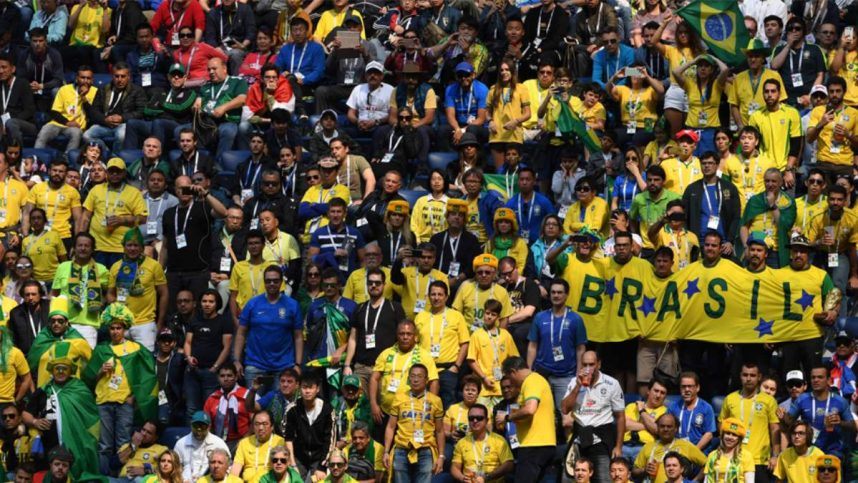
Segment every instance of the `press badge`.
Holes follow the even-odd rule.
[[[392,393],[396,393],[398,390],[400,383],[400,379],[393,377],[392,377],[387,387],[387,391]]]
[[[448,276],[452,278],[458,277],[458,276],[460,272],[460,263],[458,262],[451,262],[448,269]]]
[[[829,253],[828,256],[828,267],[831,268],[835,268],[839,267],[839,254],[837,253]]]
[[[187,241],[185,235],[186,234],[180,234],[176,236],[176,245],[178,249],[182,249],[186,247],[187,247]]]
[[[141,83],[142,87],[150,87],[152,83],[152,76],[151,72],[142,72],[141,75]]]
[[[232,259],[230,257],[226,256],[220,259],[220,271],[225,272],[229,272],[231,268]]]
[[[387,152],[383,157],[382,156],[381,163],[388,163],[392,162],[394,155],[394,153]]]
[[[720,217],[718,216],[710,216],[707,223],[707,228],[714,230],[717,230],[720,223]]]
[[[420,444],[424,443],[424,433],[423,429],[415,429],[413,434],[414,440],[414,442]]]
[[[426,306],[426,300],[424,299],[420,299],[415,301],[414,313],[418,313],[424,311]]]
[[[374,349],[376,346],[376,339],[375,334],[366,334],[365,337],[365,345],[367,349]]]
[[[147,221],[146,226],[146,234],[149,235],[156,235],[157,233],[157,222],[153,221]]]
[[[801,87],[803,86],[803,82],[802,77],[800,73],[794,73],[792,74],[791,75],[791,80],[794,87]]]
[[[564,360],[564,355],[561,347],[557,346],[556,346],[552,348],[553,358],[555,362],[559,362]]]
[[[117,300],[120,302],[126,302],[127,299],[129,294],[129,290],[126,288],[117,288]]]

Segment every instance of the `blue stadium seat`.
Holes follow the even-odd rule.
[[[725,396],[714,396],[710,402],[714,413],[717,419],[725,400]]]
[[[239,165],[248,159],[251,154],[250,151],[244,150],[234,150],[230,151],[226,151],[220,155],[220,165],[222,168],[223,173],[235,173],[237,170]]]
[[[679,395],[673,394],[675,395],[667,395],[665,399],[664,404],[665,406],[669,407],[674,404],[681,400],[681,396]]]
[[[190,433],[190,428],[186,426],[167,427],[159,437],[159,443],[169,448],[173,448],[178,440]]]
[[[313,163],[313,155],[308,149],[304,148],[302,148],[302,156],[301,163],[305,168],[309,166]],[[306,144],[303,145],[306,146]]]
[[[417,199],[427,194],[426,190],[400,190],[399,193],[402,197],[406,199],[411,207],[413,207]]]
[[[24,148],[22,155],[24,157],[29,157],[36,156],[41,162],[45,164],[49,164],[59,155],[59,151],[55,149],[51,148]]]
[[[641,400],[642,399],[639,393],[625,393],[624,396],[625,404],[627,405]]]
[[[81,149],[73,149],[66,152],[67,160],[71,166],[79,166],[78,162],[81,154]]]
[[[142,150],[138,149],[126,149],[119,152],[115,154],[126,162],[126,166],[130,166],[131,163],[142,157]]]
[[[428,164],[429,170],[439,169],[445,171],[450,163],[458,160],[458,153],[454,152],[430,152],[428,156]]]
[[[108,84],[112,81],[112,74],[103,74],[95,73],[93,80],[93,85],[99,88],[101,88]]]

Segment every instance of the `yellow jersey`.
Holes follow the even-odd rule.
[[[824,236],[827,230],[832,230],[835,240],[835,244],[830,251],[840,253],[847,253],[850,244],[858,243],[858,214],[851,210],[844,209],[842,215],[839,220],[835,221],[831,220],[829,210],[824,211],[815,216],[810,223],[810,227],[806,235],[809,241],[814,242],[821,240]],[[820,247],[822,251],[828,251],[826,248]]]
[[[651,130],[657,119],[658,101],[659,97],[655,90],[651,87],[647,87],[643,89],[633,90],[626,86],[615,86],[614,88],[619,98],[619,102],[621,110],[621,120],[624,126],[628,127],[633,124],[638,129],[644,129]]]
[[[161,454],[168,449],[167,447],[156,443],[153,443],[147,447],[139,446],[131,455],[126,463],[121,470],[119,476],[124,478],[127,474],[127,468],[132,467],[143,467],[146,463],[156,469],[158,465],[158,459]],[[119,448],[118,453],[127,449],[130,443],[126,443]]]
[[[798,455],[794,447],[790,447],[782,451],[778,458],[777,464],[774,470],[775,477],[782,481],[787,481],[791,483],[817,483],[816,462],[818,457],[823,456],[825,453],[815,446],[809,446],[803,455]]]
[[[748,125],[752,114],[761,110],[766,110],[766,104],[763,95],[763,86],[767,80],[774,79],[780,83],[780,100],[787,100],[787,94],[784,87],[784,83],[780,75],[777,71],[763,67],[762,71],[758,77],[752,77],[750,70],[746,70],[736,75],[734,80],[727,89],[728,103],[732,106],[736,106],[739,110],[740,116],[743,124]]]
[[[119,191],[109,189],[108,183],[102,183],[94,187],[88,195],[83,205],[86,210],[92,214],[89,225],[89,231],[95,239],[98,251],[113,253],[123,253],[122,240],[125,234],[130,228],[122,225],[112,229],[107,228],[106,220],[108,216],[123,216],[148,217],[148,207],[140,191],[131,185],[123,184]]]
[[[327,204],[332,198],[339,198],[348,203],[352,202],[348,186],[336,183],[329,188],[323,188],[321,184],[309,187],[302,198],[300,203],[319,204]],[[305,229],[302,235],[302,241],[305,245],[309,243],[312,234],[315,230],[328,224],[327,214],[314,217],[307,221],[305,225]]]
[[[482,440],[476,441],[473,435],[468,435],[457,442],[454,448],[452,462],[461,465],[462,470],[483,475],[489,474],[505,463],[513,460],[512,452],[505,438],[493,432],[487,432]],[[503,483],[504,477],[491,480],[484,480],[488,483]]]
[[[379,390],[381,394],[379,404],[384,413],[391,414],[395,397],[400,394],[404,394],[410,390],[408,379],[408,372],[411,366],[418,362],[424,365],[429,369],[429,382],[438,379],[438,371],[431,355],[428,351],[418,346],[413,347],[411,351],[404,353],[400,352],[398,345],[393,346],[382,351],[376,360],[373,371],[381,373],[380,385]]]
[[[82,100],[75,84],[67,84],[59,88],[52,104],[51,110],[61,115],[66,122],[76,122],[83,132],[87,127],[87,117],[84,110]],[[84,97],[91,105],[98,90],[96,86],[91,86]],[[67,124],[58,122],[52,119],[49,123],[58,126],[64,126]]]
[[[803,136],[800,114],[794,107],[784,104],[779,104],[778,110],[770,111],[766,108],[758,110],[749,117],[748,125],[755,127],[760,131],[762,138],[759,148],[760,152],[772,160],[777,168],[782,171],[786,170],[791,138]]]
[[[683,268],[692,263],[692,253],[694,248],[700,249],[698,238],[694,233],[685,228],[678,232],[673,230],[667,224],[658,232],[657,237],[654,241],[655,249],[666,245],[674,252],[673,273]]]
[[[61,238],[69,238],[72,233],[71,220],[73,215],[72,210],[81,207],[81,201],[80,192],[65,183],[57,190],[52,189],[49,182],[43,182],[35,185],[30,189],[25,202],[46,211],[47,225],[53,231],[57,232]]]
[[[113,371],[103,375],[97,380],[95,390],[96,404],[116,403],[120,404],[124,404],[131,395],[130,383],[128,379],[128,375],[124,369],[120,357],[133,353],[141,349],[141,346],[135,342],[129,340],[125,340],[120,344],[113,345],[112,342],[110,346],[115,356],[113,357],[114,367]]]
[[[851,146],[851,142],[845,137],[833,135],[835,125],[841,125],[849,135],[854,136],[858,135],[858,110],[845,106],[835,112],[833,121],[826,124],[817,135],[817,162],[826,162],[838,165],[852,165],[854,153]],[[828,109],[828,106],[822,105],[814,108],[811,112],[808,126],[813,127],[817,126]]]
[[[300,258],[300,249],[296,240],[289,234],[279,230],[277,238],[273,243],[266,239],[262,254],[263,259],[267,261],[282,267],[292,261]],[[247,255],[249,259],[249,252]]]
[[[588,205],[584,205],[581,201],[574,202],[568,209],[563,225],[564,234],[573,235],[586,227],[599,233],[605,239],[610,232],[610,207],[606,201],[599,197],[594,197],[592,201]]]
[[[555,413],[553,395],[548,381],[538,373],[531,372],[522,383],[519,398],[519,404],[523,407],[529,400],[535,400],[539,403],[537,410],[530,418],[516,422],[517,433],[521,447],[527,447],[556,446],[556,430],[554,417]]]
[[[658,468],[654,478],[649,478],[652,483],[665,483],[667,479],[663,466],[663,460],[666,454],[670,452],[677,452],[696,466],[702,466],[706,461],[706,457],[694,444],[687,440],[678,438],[673,440],[670,445],[664,445],[659,441],[655,441],[645,444],[637,456],[634,462],[634,468],[644,468],[649,461],[654,459],[658,464]]]
[[[702,173],[699,159],[692,155],[685,162],[678,158],[671,158],[662,162],[661,165],[666,174],[666,178],[664,182],[664,189],[671,191],[677,194],[681,197],[688,186],[695,181],[702,179]]]
[[[133,281],[130,285],[126,282],[117,283],[122,269],[123,260],[114,263],[110,270],[109,288],[115,288],[118,302],[125,304],[135,315],[134,325],[141,325],[156,321],[157,295],[156,287],[168,285],[163,267],[154,259],[144,256],[142,263],[138,264]],[[126,265],[122,279],[131,276],[132,267]]]
[[[460,285],[456,293],[456,296],[452,304],[452,308],[460,312],[464,317],[469,326],[469,330],[472,334],[476,329],[483,327],[483,315],[485,302],[490,299],[494,299],[500,302],[502,307],[500,318],[509,317],[514,313],[509,297],[508,291],[503,287],[494,283],[487,289],[480,289],[474,280],[467,280]]]
[[[241,439],[235,451],[234,463],[242,465],[242,479],[247,482],[252,480],[257,476],[265,473],[269,470],[268,465],[270,452],[272,448],[279,446],[285,446],[285,442],[283,438],[275,434],[271,434],[267,442],[260,443],[255,435],[251,435]]]
[[[455,310],[445,307],[442,313],[436,314],[428,310],[418,313],[415,320],[419,337],[419,346],[428,351],[435,359],[436,364],[446,364],[456,362],[461,345],[469,343],[470,335],[467,324],[462,314]]]
[[[437,452],[435,433],[437,427],[442,424],[443,410],[441,399],[436,395],[426,390],[420,395],[414,396],[410,390],[396,395],[391,407],[391,415],[397,417],[397,426],[394,441],[394,447],[409,449],[431,448],[434,456]]]
[[[393,289],[400,296],[403,309],[407,317],[411,314],[418,314],[429,307],[429,285],[434,281],[443,281],[449,288],[449,283],[447,275],[436,269],[432,269],[428,274],[420,273],[416,266],[411,266],[402,268],[402,274],[405,279],[405,285],[395,285]]]
[[[411,212],[410,224],[411,230],[415,237],[417,243],[429,242],[432,235],[443,231],[447,229],[446,214],[446,209],[448,198],[445,194],[439,199],[434,198],[431,194],[417,199]]]
[[[6,363],[6,370],[0,373],[0,403],[9,403],[14,402],[15,398],[16,386],[17,379],[31,373],[26,359],[21,350],[16,347],[12,346],[7,356]]]
[[[721,174],[735,185],[740,195],[741,206],[743,210],[745,206],[752,196],[765,190],[764,179],[764,175],[766,170],[775,166],[774,162],[764,154],[758,153],[757,155],[747,158],[742,155],[732,156],[727,160],[726,173]]]
[[[792,230],[806,235],[810,228],[810,221],[819,214],[828,210],[828,204],[826,195],[820,195],[819,199],[812,203],[808,200],[808,196],[806,195],[795,199],[796,207],[796,219]]]
[[[776,413],[778,404],[772,397],[765,393],[759,392],[751,398],[744,398],[738,390],[728,395],[725,399],[718,419],[722,420],[733,417],[742,421],[746,429],[746,433],[743,443],[743,452],[748,450],[757,465],[767,464],[771,453],[771,446],[769,425],[779,423]]]
[[[25,206],[28,194],[28,189],[25,183],[11,177],[11,175],[7,175],[5,179],[0,182],[0,193],[4,194],[0,202],[0,228],[11,228],[20,224],[23,207]]]
[[[67,254],[65,246],[59,233],[55,231],[43,231],[38,235],[31,233],[22,240],[22,253],[30,258],[33,263],[33,275],[35,279],[41,282],[52,282],[58,266],[59,266],[61,256],[64,260]]]
[[[480,396],[485,397],[501,396],[500,380],[502,376],[501,366],[507,358],[520,355],[512,337],[507,330],[496,327],[492,329],[483,328],[478,329],[471,335],[468,348],[467,359],[474,362],[485,376],[494,382],[493,389],[483,385]]]

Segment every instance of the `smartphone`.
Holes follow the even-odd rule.
[[[417,39],[412,39],[408,38],[408,39],[403,38],[401,42],[401,46],[406,49],[410,49],[417,48]]]
[[[632,67],[626,67],[625,70],[625,76],[628,77],[642,77],[642,72],[640,68]]]
[[[193,195],[193,192],[192,187],[188,186],[184,186],[180,187],[180,194],[183,195],[187,196],[189,195]]]

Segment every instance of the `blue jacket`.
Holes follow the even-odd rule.
[[[281,72],[288,71],[294,75],[293,68],[304,76],[303,83],[309,86],[318,84],[322,79],[324,74],[326,59],[323,46],[318,43],[313,41],[307,41],[303,48],[295,49],[295,44],[291,43],[284,45],[280,51],[275,61],[275,64]],[[293,65],[293,51],[294,53],[294,68]]]
[[[493,223],[494,214],[497,209],[504,206],[503,201],[498,193],[491,190],[480,192],[480,195],[478,203],[480,219],[485,226],[488,238],[492,236],[494,228]],[[467,199],[466,195],[463,199]]]
[[[132,76],[132,82],[137,85],[142,85],[142,72],[151,72],[151,87],[156,87],[166,89],[170,87],[167,78],[167,71],[172,61],[170,57],[161,52],[161,53],[154,52],[154,58],[152,63],[145,65],[141,67],[141,58],[139,49],[136,45],[133,49],[126,54],[126,61],[129,65]]]
[[[523,203],[520,211],[519,208],[519,201],[521,197],[520,193],[515,195],[507,202],[506,207],[514,211],[517,215],[520,232],[528,230],[528,238],[531,242],[537,240],[541,235],[541,226],[543,218],[550,214],[556,214],[554,207],[550,200],[545,196],[538,192],[533,192],[534,197],[532,203]],[[535,204],[532,209],[530,204]]]
[[[609,55],[605,49],[601,49],[594,55],[593,62],[593,66],[592,81],[604,89],[607,82],[614,74],[617,70],[630,65],[634,62],[635,52],[633,48],[620,42],[618,54],[613,55]],[[625,85],[625,79],[623,79],[616,84]]]

